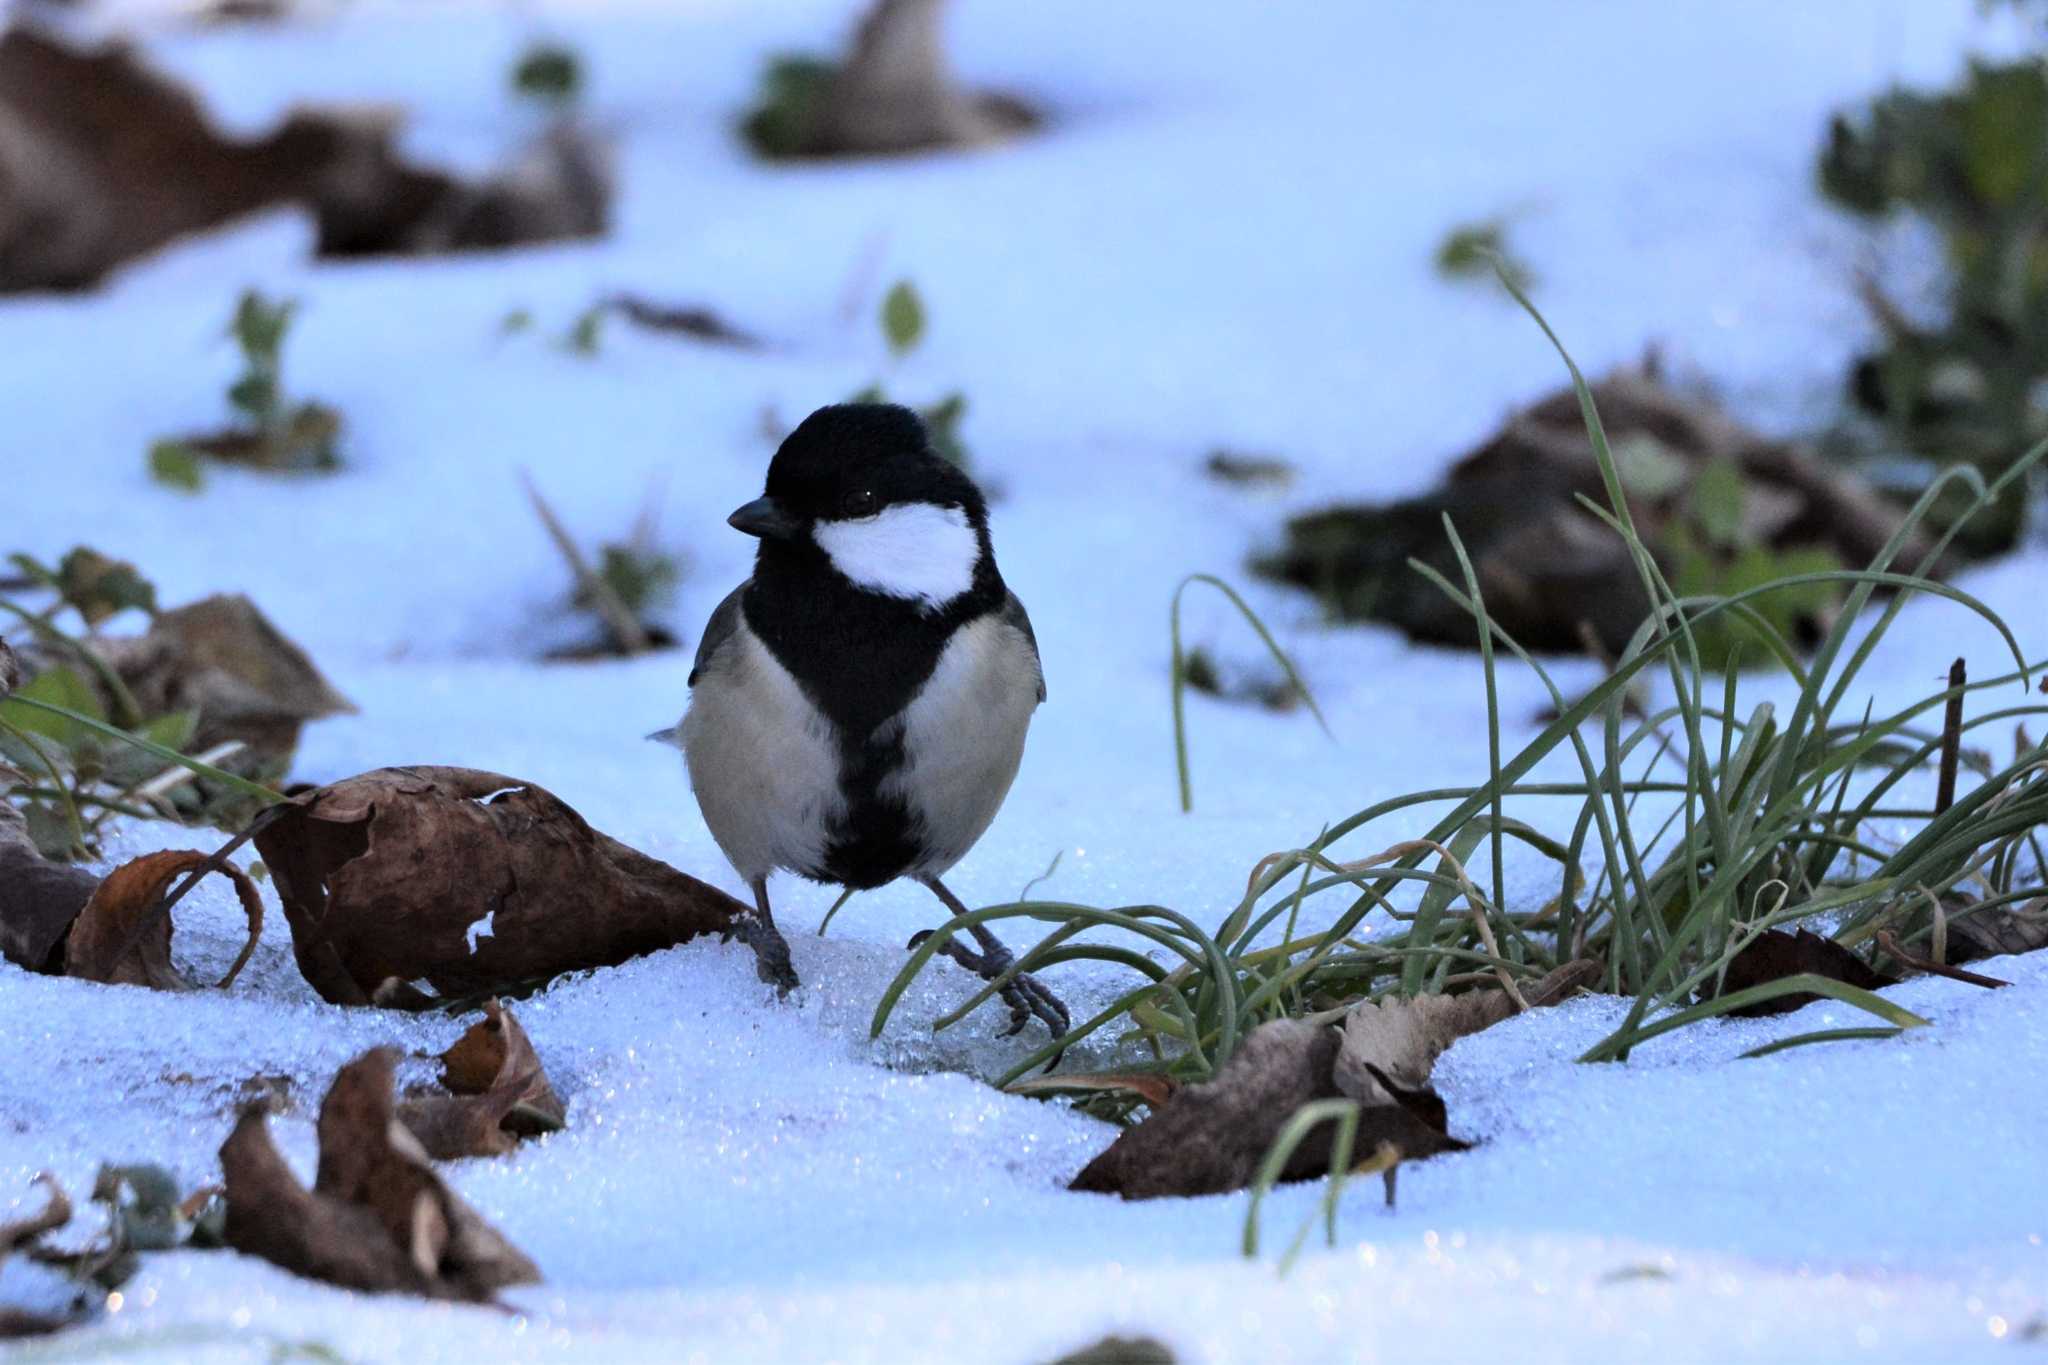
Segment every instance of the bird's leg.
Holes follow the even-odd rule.
[[[1016,973],[998,992],[1011,1011],[1011,1025],[1004,1036],[1020,1032],[1034,1015],[1045,1023],[1055,1038],[1062,1036],[1072,1027],[1069,1012],[1063,1002],[1030,973]],[[967,927],[981,951],[970,950],[956,938],[950,939],[937,951],[985,979],[994,982],[1013,967],[1016,958],[986,926],[977,923]],[[935,877],[922,878],[923,882],[956,917],[969,913],[968,908]],[[910,941],[913,947],[934,932],[925,930]]]
[[[800,984],[791,963],[787,941],[774,923],[764,878],[751,883],[757,912],[752,916],[740,916],[730,922],[729,936],[739,939],[753,950],[757,958],[757,972],[761,980],[777,987],[778,993],[785,996]]]

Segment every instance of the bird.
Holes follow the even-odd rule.
[[[679,746],[705,825],[755,901],[732,931],[755,951],[759,976],[785,993],[799,984],[770,905],[767,878],[779,868],[820,883],[867,891],[905,877],[923,884],[955,916],[969,912],[941,880],[974,846],[992,823],[1018,771],[1030,723],[1047,690],[1030,617],[997,568],[983,493],[963,470],[936,453],[920,415],[901,405],[857,402],[822,407],[791,431],[769,462],[763,494],[730,513],[728,525],[759,540],[752,575],[718,604],[703,631],[688,682],[691,697],[679,725],[655,735]],[[1029,973],[1017,973],[1001,989],[1014,1035],[1036,1017],[1061,1037],[1071,1028],[1066,1005]],[[978,951],[949,936],[938,951],[992,982],[1014,968],[1015,958],[984,925],[968,928]]]

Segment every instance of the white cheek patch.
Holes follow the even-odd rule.
[[[889,507],[874,516],[853,520],[817,522],[813,536],[840,574],[863,589],[919,602],[929,609],[938,609],[970,589],[980,552],[978,538],[963,509],[927,503],[910,503]]]

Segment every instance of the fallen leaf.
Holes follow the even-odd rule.
[[[1386,1143],[1410,1160],[1470,1146],[1446,1132],[1442,1101],[1425,1087],[1435,1057],[1454,1040],[1506,1018],[1515,1008],[1505,993],[1488,989],[1451,997],[1398,998],[1359,1006],[1347,1014],[1341,1027],[1299,1019],[1274,1020],[1252,1031],[1212,1080],[1180,1089],[1081,1170],[1069,1188],[1116,1194],[1128,1199],[1221,1193],[1246,1187],[1295,1111],[1313,1100],[1347,1098],[1361,1105],[1353,1151],[1371,1154]],[[1301,1180],[1328,1173],[1336,1127],[1327,1123],[1312,1130],[1287,1159],[1280,1180]],[[1554,1003],[1598,976],[1597,963],[1569,962],[1525,989],[1532,1006]]]
[[[148,986],[156,989],[181,990],[193,988],[171,962],[172,917],[156,911],[157,903],[174,878],[206,865],[230,879],[248,919],[249,936],[242,950],[217,987],[230,985],[250,958],[261,931],[264,907],[255,885],[238,868],[195,850],[150,853],[114,869],[99,885],[70,929],[65,943],[64,974],[102,982]]]
[[[758,349],[763,344],[759,338],[736,327],[710,308],[701,306],[663,304],[631,293],[618,293],[605,298],[604,305],[635,325],[651,330],[685,335],[698,340],[745,349]]]
[[[433,1298],[486,1302],[509,1285],[538,1282],[538,1268],[442,1183],[421,1145],[397,1118],[392,1092],[397,1051],[380,1047],[341,1067],[323,1102],[318,1120],[319,1156],[313,1189],[302,1186],[273,1145],[261,1107],[246,1108],[221,1150],[226,1202],[226,1244],[306,1277],[357,1289],[407,1292]]]
[[[473,1026],[442,1055],[442,1083],[452,1094],[410,1097],[399,1106],[399,1116],[433,1158],[442,1159],[495,1155],[511,1150],[519,1138],[560,1130],[566,1121],[566,1109],[549,1082],[528,1036],[512,1014],[493,998],[484,1005],[486,1018]]]
[[[971,92],[956,86],[947,69],[940,29],[943,0],[874,0],[859,21],[849,53],[840,63],[785,58],[771,66],[767,100],[743,125],[756,151],[771,157],[854,156],[886,155],[935,148],[983,146],[1037,126],[1041,116],[1021,99],[998,92]]]
[[[66,1194],[52,1173],[45,1171],[35,1176],[34,1183],[47,1189],[48,1197],[41,1212],[9,1223],[0,1223],[0,1259],[36,1240],[45,1233],[62,1227],[70,1221],[72,1206]]]
[[[1906,949],[1889,930],[1882,930],[1876,936],[1877,945],[1888,955],[1904,966],[1920,972],[1990,989],[1997,989],[2011,986],[2010,982],[1961,969],[1952,965],[1933,961],[1913,953]]]
[[[34,26],[18,24],[0,36],[0,275],[0,291],[87,288],[117,266],[178,239],[280,204],[302,205],[316,217],[318,255],[417,254],[596,235],[606,231],[614,182],[606,146],[572,120],[558,119],[509,164],[486,178],[469,180],[401,158],[399,119],[386,110],[297,110],[262,138],[223,138],[203,105],[184,86],[148,68],[126,44],[77,46]]]
[[[22,813],[10,803],[0,799],[0,956],[28,970],[57,975],[63,971],[65,937],[99,884],[99,878],[81,868],[45,861],[34,843]]]
[[[1416,498],[1381,504],[1345,503],[1309,510],[1289,519],[1284,546],[1254,562],[1255,571],[1316,592],[1320,601],[1346,619],[1384,620],[1416,639],[1470,649],[1476,641],[1471,615],[1408,566],[1416,559],[1459,583],[1462,569],[1443,528],[1446,515],[1455,522],[1491,618],[1529,649],[1576,651],[1588,630],[1608,657],[1622,653],[1650,605],[1626,543],[1580,504],[1583,497],[1606,505],[1603,478],[1574,390],[1567,386],[1510,416],[1499,430],[1454,464],[1438,487]],[[1615,372],[1591,385],[1633,519],[1659,561],[1693,559],[1717,596],[1748,586],[1740,565],[1867,564],[1895,532],[1904,538],[1900,562],[1919,564],[1931,545],[1867,479],[1796,444],[1772,440],[1719,407],[1666,383],[1650,365]],[[1825,595],[1811,603],[1795,594],[1770,609],[1786,618],[1781,628],[1813,620],[1827,608]],[[1710,530],[1738,539],[1742,553],[1706,533]],[[1679,553],[1697,541],[1700,555]]]
[[[1048,1365],[1176,1365],[1176,1357],[1171,1349],[1157,1339],[1147,1336],[1127,1337],[1113,1334],[1052,1360]]]
[[[41,1212],[10,1223],[0,1223],[0,1265],[4,1265],[13,1251],[32,1249],[44,1234],[65,1226],[71,1218],[72,1204],[52,1174],[43,1171],[34,1182],[45,1187],[48,1197]],[[83,1305],[73,1302],[61,1306],[27,1306],[17,1303],[0,1303],[0,1340],[49,1335],[75,1324],[84,1316]]]
[[[1072,1092],[1108,1092],[1125,1091],[1135,1094],[1155,1110],[1162,1108],[1180,1087],[1175,1078],[1156,1072],[1052,1074],[1018,1080],[1005,1087],[1009,1093],[1030,1095]]]
[[[1726,969],[1720,994],[1729,994],[1790,976],[1811,973],[1862,989],[1873,990],[1897,984],[1896,979],[1876,972],[1866,961],[1835,941],[1801,928],[1795,933],[1767,929],[1738,952]],[[1734,1016],[1753,1017],[1788,1013],[1822,998],[1808,991],[1771,999],[1730,1011]]]
[[[328,683],[301,648],[282,634],[245,595],[210,596],[158,615],[145,635],[98,641],[93,647],[120,676],[144,714],[154,716],[190,711],[198,716],[191,747],[202,750],[230,741],[242,743],[261,764],[281,768],[295,750],[301,728],[309,720],[355,712],[354,706]]]
[[[2028,953],[2048,946],[2048,896],[2036,900],[2017,910],[1998,908],[1951,917],[1947,924],[1947,958],[1952,963],[1963,963],[1987,957]]]
[[[724,929],[749,910],[732,897],[594,830],[570,807],[539,786],[502,775],[457,768],[423,766],[377,770],[299,795],[254,840],[283,902],[301,972],[325,1000],[345,1004],[372,1004],[384,983],[424,980],[443,993],[459,996],[497,994],[569,971],[611,965]]]

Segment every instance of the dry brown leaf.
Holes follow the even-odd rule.
[[[497,1000],[485,1003],[485,1019],[472,1026],[442,1057],[442,1083],[452,1094],[411,1097],[399,1106],[400,1118],[435,1159],[496,1155],[510,1150],[520,1138],[558,1130],[565,1124],[566,1108],[555,1093],[523,1028]]]
[[[606,147],[588,131],[560,120],[501,171],[473,181],[405,160],[398,151],[399,120],[387,111],[299,110],[261,139],[224,138],[188,89],[150,69],[122,44],[80,47],[33,26],[17,24],[0,36],[0,291],[83,288],[121,264],[178,239],[280,204],[300,204],[316,215],[320,256],[439,252],[599,234],[606,229],[614,183]]]
[[[1396,1104],[1395,1097],[1376,1081],[1369,1067],[1392,1079],[1398,1088],[1413,1091],[1426,1085],[1436,1058],[1456,1040],[1506,1019],[1515,1011],[1504,992],[1487,990],[1452,996],[1393,997],[1357,1006],[1346,1015],[1342,1027],[1343,1041],[1334,1063],[1333,1080],[1339,1092],[1366,1105]]]
[[[0,956],[29,970],[55,975],[63,971],[65,937],[99,884],[99,878],[86,870],[45,861],[29,836],[21,813],[12,804],[0,799]]]
[[[1028,1078],[1011,1083],[1006,1089],[1015,1094],[1050,1094],[1075,1091],[1094,1092],[1126,1091],[1137,1095],[1155,1110],[1161,1108],[1180,1087],[1172,1077],[1156,1072],[1120,1072],[1114,1073],[1051,1074]]]
[[[1801,928],[1796,934],[1769,929],[1752,940],[1730,961],[1723,978],[1722,995],[1730,993],[1807,972],[1869,991],[1897,984],[1896,978],[1879,973],[1849,949],[1834,940]],[[1733,1015],[1747,1017],[1773,1015],[1792,1011],[1821,998],[1812,992],[1801,992],[1767,1000],[1730,1011]]]
[[[140,985],[169,990],[191,989],[191,984],[173,966],[170,953],[172,931],[171,916],[155,911],[159,898],[176,877],[213,862],[209,855],[193,850],[150,853],[114,869],[99,885],[71,927],[66,940],[64,964],[66,975],[103,982]],[[249,922],[249,939],[218,986],[223,988],[232,983],[254,951],[263,920],[263,902],[253,882],[238,868],[223,862],[213,868],[231,880]]]
[[[72,1204],[52,1173],[42,1172],[36,1176],[35,1183],[45,1187],[49,1195],[42,1211],[11,1223],[0,1224],[0,1263],[4,1263],[13,1251],[31,1249],[44,1234],[65,1226],[72,1216]],[[0,1341],[49,1335],[76,1324],[80,1318],[80,1313],[55,1313],[0,1303]]]
[[[2036,900],[2017,910],[2000,908],[1976,912],[1949,919],[1947,926],[1947,958],[1952,963],[1962,963],[1993,956],[2022,954],[2048,947],[2048,896]]]
[[[274,766],[289,760],[306,721],[355,712],[354,706],[328,683],[301,648],[281,633],[247,597],[238,594],[211,596],[157,615],[144,636],[106,640],[95,646],[148,716],[190,711],[198,718],[190,747],[201,751],[227,741],[240,741],[260,761]]]
[[[573,970],[610,965],[727,928],[748,907],[711,886],[593,830],[573,809],[539,786],[502,775],[458,768],[424,766],[378,770],[304,794],[254,838],[283,902],[301,972],[327,1001],[372,1004],[385,982],[424,979],[443,994],[482,995]]]
[[[949,146],[977,146],[998,140],[1035,125],[1038,116],[1014,96],[970,93],[956,86],[946,66],[940,28],[944,0],[876,0],[860,22],[850,53],[823,89],[801,155],[875,155]]]
[[[1905,948],[1889,930],[1881,930],[1874,936],[1878,947],[1902,966],[1919,972],[1989,989],[1999,989],[2011,986],[2011,982],[1991,977],[1925,958]]]
[[[221,1151],[227,1201],[226,1240],[230,1246],[311,1278],[358,1289],[407,1292],[435,1298],[488,1302],[502,1287],[539,1281],[538,1268],[442,1183],[425,1151],[396,1116],[393,1091],[396,1050],[380,1047],[341,1068],[323,1102],[317,1126],[320,1150],[315,1182],[310,1191],[300,1184],[273,1145],[261,1107],[246,1108]]]
[[[41,1212],[9,1223],[0,1223],[0,1260],[4,1260],[8,1254],[68,1223],[72,1214],[72,1204],[52,1173],[46,1171],[38,1174],[33,1182],[47,1189],[48,1197]]]
[[[1470,1145],[1447,1134],[1441,1100],[1425,1087],[1434,1058],[1452,1041],[1507,1017],[1515,1008],[1504,992],[1488,990],[1455,997],[1392,1000],[1354,1010],[1342,1028],[1305,1020],[1276,1020],[1253,1030],[1213,1080],[1180,1089],[1082,1169],[1069,1187],[1130,1198],[1211,1194],[1245,1188],[1293,1113],[1315,1099],[1352,1098],[1362,1105],[1353,1151],[1370,1152],[1387,1143],[1411,1160]],[[1279,1176],[1284,1181],[1312,1178],[1328,1172],[1336,1125],[1326,1124],[1312,1130],[1293,1152]],[[1553,1003],[1597,975],[1597,965],[1579,961],[1557,969],[1527,991],[1532,1006]]]

